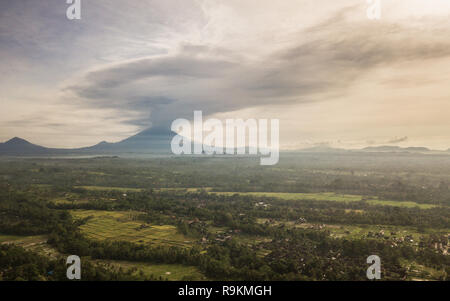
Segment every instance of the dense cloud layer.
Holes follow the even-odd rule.
[[[251,107],[278,104],[288,104],[332,99],[336,95],[345,95],[347,89],[360,77],[381,65],[447,58],[450,54],[450,41],[445,37],[450,36],[450,30],[446,27],[436,27],[426,30],[398,24],[384,23],[352,22],[348,20],[346,13],[353,12],[354,8],[345,8],[318,25],[298,32],[299,41],[292,40],[286,49],[278,50],[264,56],[248,59],[241,57],[230,49],[219,49],[194,45],[185,45],[172,54],[135,60],[90,72],[69,88],[81,98],[88,99],[91,105],[131,110],[152,112],[151,119],[153,123],[166,125],[176,118],[192,116],[192,110],[201,110],[208,114],[234,111]]]

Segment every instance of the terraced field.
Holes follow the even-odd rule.
[[[136,270],[133,274],[137,275],[141,273],[146,276],[151,276],[165,280],[173,281],[190,280],[207,280],[203,274],[196,267],[177,264],[154,264],[142,262],[134,262],[111,260],[94,260],[98,263],[107,264],[115,268],[121,268],[126,271],[132,269]],[[47,237],[42,235],[34,236],[0,235],[0,244],[13,244],[23,247],[28,250],[36,252],[41,255],[49,257],[54,259],[60,256],[68,256],[62,254],[46,243]]]
[[[435,280],[442,279],[446,276],[445,271],[439,270],[421,265],[413,261],[400,260],[401,265],[407,268],[408,272],[408,276],[407,280],[418,281],[428,281],[431,279]]]
[[[84,210],[70,210],[71,214],[77,219],[92,217],[86,223],[79,228],[90,238],[94,239],[103,240],[129,241],[139,243],[154,244],[172,246],[189,247],[193,244],[192,240],[184,236],[178,232],[175,226],[169,225],[149,225],[135,219],[139,212],[121,211],[106,211]]]

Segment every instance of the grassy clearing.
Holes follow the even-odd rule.
[[[103,176],[107,176],[111,175],[103,172],[93,171],[88,171],[90,172],[86,172],[91,175]]]
[[[48,189],[52,188],[52,185],[48,184],[31,184],[31,187],[36,188]]]
[[[58,251],[49,245],[47,243],[47,238],[45,235],[29,236],[4,235],[3,235],[0,235],[0,244],[12,244],[20,246],[28,250],[36,252],[42,255],[50,257],[55,258],[61,254]]]
[[[363,201],[363,196],[353,195],[348,195],[332,193],[282,193],[260,192],[246,192],[242,193],[230,192],[218,192],[217,194],[227,195],[231,195],[236,194],[253,196],[260,197],[271,197],[286,200],[307,200],[328,201],[351,202],[359,201]]]
[[[192,193],[204,191],[208,191],[206,192],[212,191],[212,189],[211,187],[197,188],[192,187],[190,188],[158,188],[154,190],[163,192],[167,191],[172,192],[185,192]]]
[[[110,191],[131,192],[140,192],[144,190],[145,189],[139,188],[115,187],[101,186],[76,186],[73,188],[79,188],[91,191]],[[206,191],[211,191],[212,189],[211,187],[199,188],[192,187],[188,188],[154,188],[155,191],[159,191],[164,192],[168,191],[171,192],[199,192],[203,190]]]
[[[324,231],[329,231],[331,236],[337,238],[357,239],[366,238],[369,232],[371,232],[375,234],[383,231],[385,237],[396,238],[411,236],[415,243],[416,242],[420,241],[420,238],[431,234],[444,235],[450,232],[450,229],[425,229],[423,233],[419,232],[415,227],[398,226],[384,225],[342,225],[334,224],[312,223],[307,223],[297,224],[293,221],[272,221],[271,226],[278,226],[282,224],[288,227],[291,227],[307,229],[318,229]],[[270,219],[260,218],[256,222],[263,224],[270,221],[268,220]],[[394,232],[394,236],[390,234]]]
[[[47,241],[47,237],[42,235],[32,236],[26,236],[8,235],[4,235],[0,234],[0,243],[12,243],[25,246],[28,245],[32,245],[38,243],[45,242]]]
[[[392,226],[386,225],[325,225],[324,229],[330,230],[334,238],[335,237],[344,237],[350,239],[357,239],[366,238],[369,232],[375,233],[379,233],[383,231],[385,237],[395,238],[399,238],[409,236],[413,238],[414,242],[418,242],[420,238],[425,236],[425,233],[420,233],[413,227]],[[392,232],[395,235],[391,235]]]
[[[75,188],[79,188],[92,191],[111,191],[130,192],[140,192],[144,190],[145,189],[136,188],[118,187],[97,186],[75,186]]]
[[[60,198],[56,198],[51,200],[50,201],[50,202],[56,205],[63,205],[68,204],[66,205],[81,204],[88,204],[89,202],[89,200],[71,200]]]
[[[435,205],[429,204],[421,204],[413,202],[407,201],[402,202],[398,201],[378,200],[369,200],[366,202],[372,205],[378,205],[387,206],[402,207],[413,208],[418,207],[421,209],[430,209],[436,207]]]
[[[24,236],[7,235],[0,235],[0,244],[5,243],[11,243],[22,239],[23,237]]]
[[[140,212],[120,211],[105,211],[83,210],[70,210],[71,214],[77,219],[88,217],[92,217],[88,222],[79,228],[91,239],[106,240],[129,241],[139,243],[165,245],[169,246],[190,247],[194,242],[178,232],[176,227],[171,225],[149,225],[135,219]]]
[[[155,277],[165,279],[172,281],[191,280],[207,280],[204,275],[202,275],[196,267],[191,266],[187,266],[176,264],[156,264],[136,262],[121,261],[103,260],[97,260],[96,262],[106,263],[116,268],[121,268],[126,271],[133,269],[137,269],[133,274],[137,275],[142,272],[145,276],[149,276],[153,275]]]
[[[339,194],[331,192],[321,193],[283,193],[261,192],[210,192],[215,194],[222,195],[231,196],[235,194],[247,196],[262,197],[270,197],[285,200],[291,200],[295,201],[306,200],[329,201],[344,202],[356,202],[365,201],[370,204],[375,205],[391,206],[404,207],[418,207],[421,209],[429,209],[437,206],[428,204],[421,204],[413,202],[407,202],[393,201],[381,200],[376,197],[368,198],[361,195],[357,195]]]

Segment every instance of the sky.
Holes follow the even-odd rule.
[[[43,146],[68,148],[93,145],[101,141],[117,142],[150,127],[168,127],[177,118],[193,118],[193,110],[202,110],[205,118],[280,119],[280,148],[292,149],[322,146],[349,148],[383,145],[424,146],[436,149],[450,149],[450,0],[381,0],[380,20],[369,19],[366,12],[370,4],[365,0],[153,0],[88,0],[81,0],[81,20],[70,20],[65,16],[68,5],[65,0],[0,0],[0,142],[17,136]]]

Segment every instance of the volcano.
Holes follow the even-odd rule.
[[[167,154],[171,154],[171,140],[176,134],[169,129],[163,128],[150,128],[136,134],[119,142],[113,143],[109,143],[104,141],[89,147],[70,149],[48,148],[31,143],[21,138],[16,137],[4,143],[0,143],[0,155],[20,156],[25,155],[62,155],[105,154],[130,153],[144,153]]]

